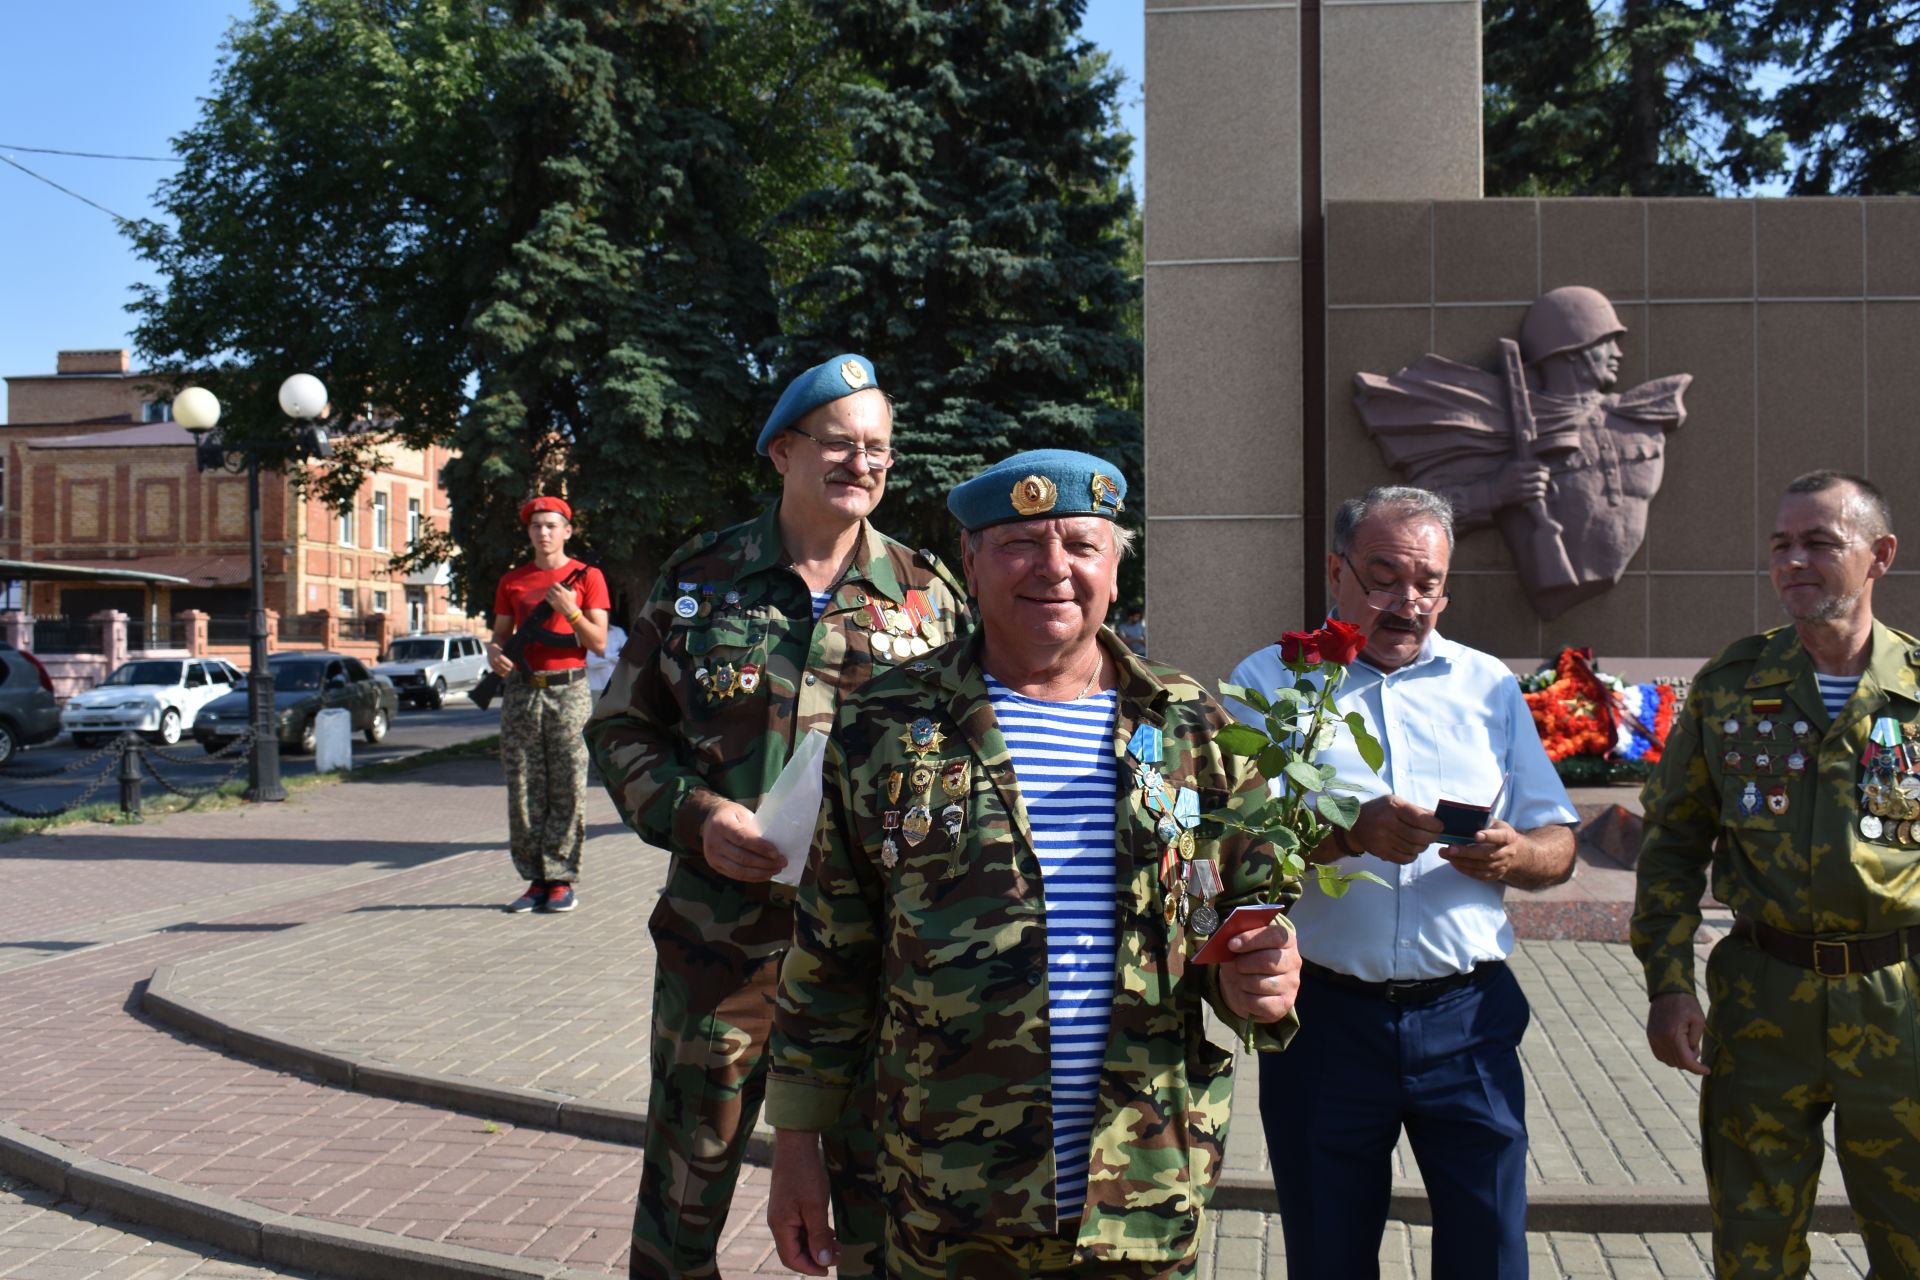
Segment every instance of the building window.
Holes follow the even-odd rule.
[[[337,516],[339,545],[351,547],[355,545],[355,510],[350,500],[347,504],[338,509]]]
[[[376,491],[373,495],[373,545],[376,550],[386,550],[390,549],[389,534],[389,494],[383,491]]]
[[[388,592],[383,590],[376,590],[372,593],[374,612],[383,615],[388,614]]]
[[[343,588],[338,589],[338,613],[344,616],[351,615],[355,612],[355,593],[353,588]]]
[[[142,410],[143,421],[147,423],[162,423],[172,421],[171,402],[167,401],[148,401],[143,403]]]
[[[407,527],[406,532],[407,544],[409,548],[416,544],[421,534],[422,517],[421,504],[419,498],[409,498],[407,504]],[[5,473],[0,469],[0,478]],[[4,509],[3,503],[0,503],[0,509]]]

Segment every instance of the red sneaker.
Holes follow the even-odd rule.
[[[566,912],[574,910],[577,904],[575,892],[570,884],[557,882],[548,886],[545,900],[538,909],[544,912]]]
[[[535,881],[529,884],[525,893],[508,904],[505,909],[510,913],[526,913],[539,907],[546,900],[548,887],[544,882]]]

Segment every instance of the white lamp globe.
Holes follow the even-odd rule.
[[[287,378],[280,387],[278,394],[280,407],[288,416],[298,419],[312,419],[322,415],[327,405],[327,394],[322,382],[312,375],[301,373]]]
[[[209,430],[217,424],[222,410],[216,395],[201,387],[190,387],[178,392],[173,401],[173,418],[178,425],[190,431]]]

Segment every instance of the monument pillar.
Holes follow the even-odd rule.
[[[1478,198],[1481,191],[1481,20],[1479,0],[1277,0],[1271,3],[1146,0],[1145,385],[1148,636],[1151,653],[1212,682],[1259,644],[1320,619],[1329,506],[1347,495],[1327,493],[1323,210],[1330,199]]]

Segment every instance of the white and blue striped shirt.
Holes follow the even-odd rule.
[[[1067,702],[1042,701],[1018,695],[988,675],[986,682],[995,716],[1009,750],[1040,863],[1047,924],[1052,1097],[1058,1212],[1063,1219],[1080,1215],[1086,1196],[1091,1138],[1110,1023],[1117,950],[1115,820],[1120,775],[1113,742],[1117,699],[1114,690]]]
[[[1831,676],[1815,672],[1815,677],[1830,720],[1837,720],[1841,711],[1857,689],[1860,680],[1860,676]]]
[[[819,592],[810,591],[814,622],[818,622],[831,602],[834,592],[830,587],[828,590]]]

